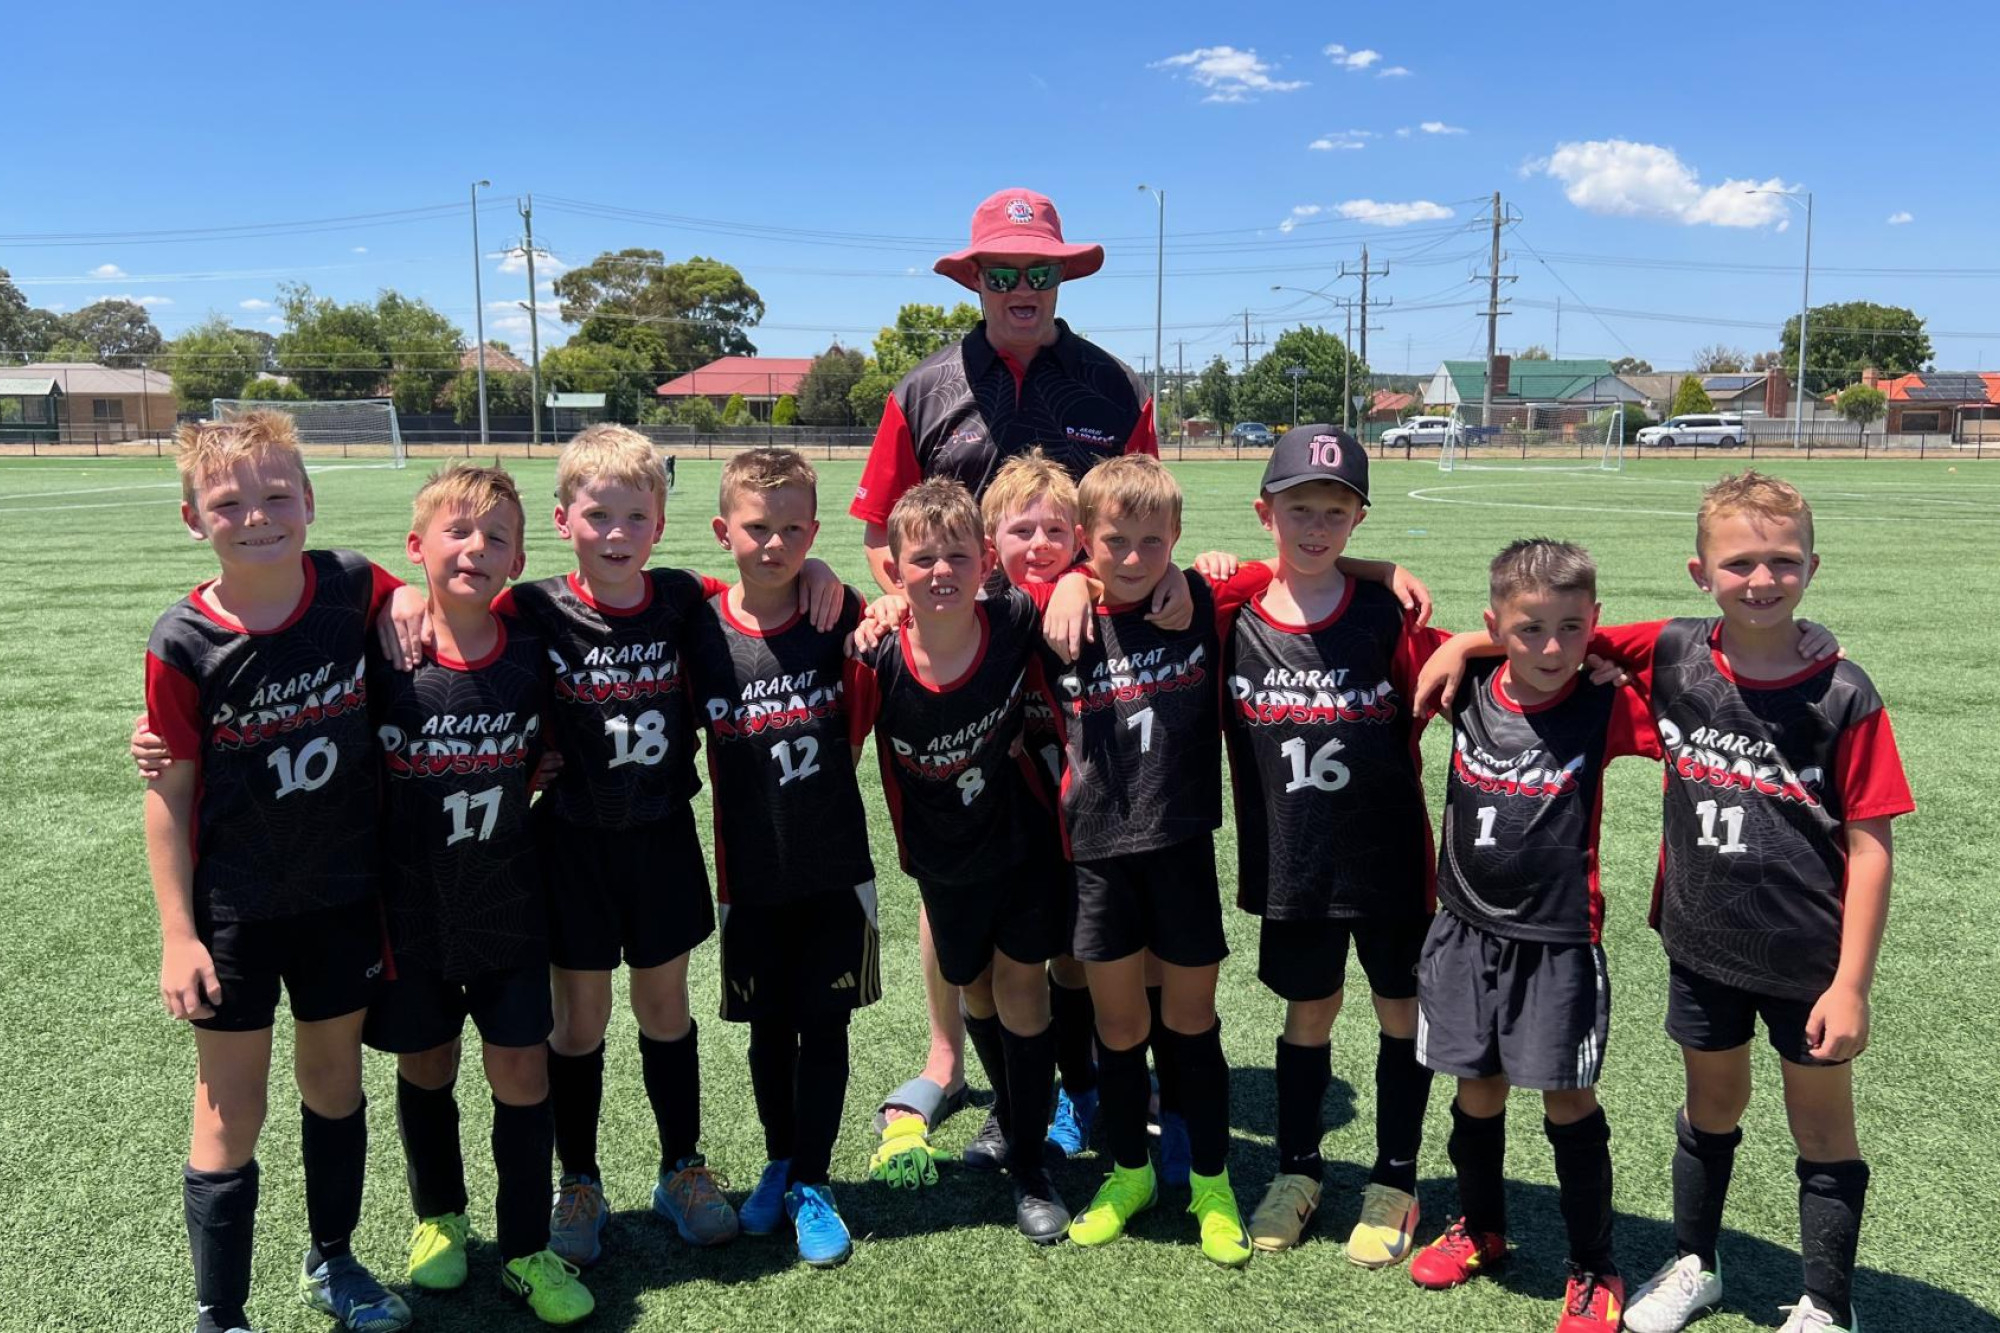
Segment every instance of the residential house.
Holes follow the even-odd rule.
[[[60,382],[49,374],[23,375],[0,373],[0,445],[15,444],[53,443],[58,439],[62,391]]]
[[[1691,377],[1699,380],[1709,397],[1715,411],[1746,416],[1786,417],[1790,411],[1791,389],[1788,376],[1763,372],[1744,372],[1738,373],[1650,372],[1620,376],[1626,383],[1642,395],[1642,406],[1657,419],[1668,416],[1682,384]]]
[[[171,435],[176,428],[177,403],[171,379],[163,373],[141,367],[134,369],[110,368],[100,364],[67,362],[5,367],[8,378],[53,378],[62,392],[54,401],[63,442],[113,442]]]
[[[1373,394],[1368,407],[1366,419],[1370,422],[1394,423],[1401,420],[1410,409],[1418,405],[1419,399],[1417,393],[1386,389],[1376,389]]]
[[[813,358],[726,356],[660,385],[656,392],[661,399],[676,402],[697,396],[709,398],[718,409],[725,407],[729,398],[739,394],[759,417],[768,418],[771,406],[782,396],[795,393],[813,364]]]
[[[488,342],[485,348],[485,370],[490,375],[506,372],[528,374],[531,369],[529,364],[505,349]],[[479,367],[479,351],[476,345],[463,351],[461,357],[461,370],[476,371]]]
[[[1863,371],[1862,384],[1881,389],[1887,398],[1885,418],[1881,428],[1884,434],[1948,434],[1957,440],[2000,440],[2000,372],[1917,372],[1882,381],[1872,368]]]
[[[1497,410],[1518,417],[1530,406],[1583,406],[1643,401],[1643,395],[1612,371],[1609,361],[1600,359],[1524,360],[1495,356],[1492,400]],[[1476,409],[1485,399],[1487,368],[1485,361],[1444,361],[1424,386],[1422,398],[1426,410],[1449,410],[1467,406]]]

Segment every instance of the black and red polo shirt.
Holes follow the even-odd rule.
[[[1078,336],[1059,319],[1057,340],[1024,366],[991,346],[981,322],[963,340],[930,356],[908,373],[890,395],[849,514],[868,522],[884,525],[897,498],[919,481],[940,476],[959,480],[978,498],[1006,459],[1038,446],[1079,480],[1096,462],[1125,453],[1158,454],[1152,405],[1143,380],[1116,357]]]

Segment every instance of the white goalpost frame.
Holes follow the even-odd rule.
[[[1496,429],[1490,432],[1479,429],[1479,407],[1469,404],[1453,409],[1453,427],[1439,453],[1439,471],[1577,472],[1575,471],[1623,471],[1625,413],[1621,402],[1579,404],[1528,404],[1495,409]],[[1488,461],[1476,461],[1481,450],[1489,451]]]
[[[349,450],[362,449],[361,459],[373,457],[373,451],[382,448],[386,466],[401,469],[408,462],[394,401],[387,399],[315,400],[311,401],[216,399],[210,404],[214,420],[227,420],[254,410],[276,410],[293,417],[301,445],[308,449],[340,446],[343,457],[350,457]]]

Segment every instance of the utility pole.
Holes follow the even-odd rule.
[[[528,314],[530,321],[531,355],[531,450],[540,444],[540,432],[542,400],[539,377],[538,301],[535,275],[535,247],[532,229],[532,195],[530,194],[516,206],[524,223],[524,246],[529,290]]]
[[[486,346],[483,331],[483,298],[481,280],[483,263],[478,236],[478,189],[490,186],[490,182],[483,179],[472,183],[469,191],[473,248],[475,263],[475,310],[477,347],[477,387],[480,442],[483,450],[488,442],[488,418],[485,355]]]
[[[1185,383],[1185,363],[1184,359],[1185,339],[1179,339],[1176,344],[1177,349],[1176,394],[1176,414],[1181,426],[1182,440],[1186,440]]]
[[[1243,333],[1241,338],[1232,341],[1243,349],[1243,370],[1246,375],[1250,368],[1250,351],[1253,346],[1264,345],[1261,337],[1254,339],[1250,335],[1250,326],[1251,311],[1246,309],[1242,312],[1243,326]]]
[[[1374,276],[1388,276],[1390,269],[1386,260],[1383,269],[1370,271],[1367,247],[1364,243],[1361,253],[1361,265],[1359,269],[1351,269],[1343,262],[1339,277],[1359,276],[1361,282],[1359,304],[1361,315],[1359,354],[1364,365],[1370,365],[1367,352],[1367,335],[1369,330],[1368,311],[1370,302],[1369,295],[1369,277]]]
[[[1552,359],[1560,359],[1560,340],[1562,316],[1562,303],[1561,298],[1559,294],[1556,298],[1554,344],[1552,352]]]
[[[1482,395],[1482,412],[1480,426],[1491,426],[1495,363],[1497,353],[1497,319],[1504,313],[1500,308],[1499,286],[1503,277],[1512,282],[1512,276],[1501,274],[1501,232],[1504,219],[1500,191],[1494,191],[1492,203],[1490,267],[1485,277],[1489,286],[1486,370]]]

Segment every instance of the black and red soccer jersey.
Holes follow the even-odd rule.
[[[1194,604],[1193,622],[1184,631],[1166,631],[1146,620],[1148,605],[1099,606],[1095,616],[1095,641],[1085,644],[1076,662],[1066,664],[1045,647],[1038,653],[1039,687],[1044,691],[1063,735],[1066,761],[1060,796],[1063,830],[1070,855],[1079,861],[1122,856],[1166,847],[1216,829],[1221,824],[1218,674],[1220,653],[1215,593],[1200,575],[1190,570],[1187,579]]]
[[[1839,963],[1846,870],[1845,823],[1908,813],[1914,806],[1884,705],[1866,674],[1851,662],[1831,658],[1778,681],[1739,681],[1719,653],[1720,619],[1675,619],[1601,630],[1592,647],[1628,663],[1656,721],[1665,761],[1662,849],[1652,914],[1670,958],[1701,975],[1755,993],[1814,1000],[1830,985]]]
[[[177,762],[196,765],[200,776],[193,833],[195,909],[215,921],[280,919],[359,901],[376,891],[377,770],[367,707],[365,660],[374,614],[399,582],[353,551],[311,551],[302,556],[306,584],[298,607],[284,623],[268,631],[250,631],[224,620],[204,601],[205,584],[160,615],[149,639],[145,686],[149,724]]]
[[[1444,637],[1442,630],[1417,628],[1389,588],[1349,579],[1342,602],[1330,615],[1311,625],[1288,625],[1270,614],[1258,595],[1236,612],[1227,640],[1225,711],[1238,825],[1239,907],[1271,920],[1350,920],[1424,916],[1430,912],[1433,850],[1416,749],[1421,727],[1407,703],[1417,673]]]
[[[1552,699],[1525,708],[1508,697],[1501,683],[1506,659],[1489,658],[1473,662],[1455,703],[1438,882],[1438,901],[1458,917],[1500,937],[1549,943],[1593,943],[1599,941],[1604,910],[1599,881],[1598,842],[1605,770],[1611,760],[1630,754],[1658,758],[1658,744],[1645,703],[1632,689],[1574,678]]]
[[[1027,784],[1036,778],[1022,766],[1035,761],[1019,751],[1026,668],[1043,637],[1035,597],[1012,588],[999,597],[976,603],[981,639],[972,664],[955,680],[933,684],[922,681],[911,664],[907,630],[885,638],[860,659],[851,706],[857,729],[872,728],[904,870],[922,882],[947,885],[990,880],[1027,859],[1046,817]]]
[[[861,738],[852,732],[848,690],[851,668],[843,642],[861,619],[860,595],[849,588],[838,624],[826,631],[816,630],[802,612],[770,632],[744,625],[730,612],[725,594],[702,605],[690,654],[700,718],[709,735],[708,756],[714,817],[718,902],[770,906],[835,889],[853,889],[874,879],[866,823],[850,747]]]
[[[456,981],[535,964],[546,956],[546,906],[528,815],[530,781],[543,746],[542,719],[551,693],[547,646],[526,623],[502,616],[495,646],[479,661],[461,662],[430,655],[409,672],[396,672],[376,659],[377,687],[372,705],[385,777],[382,832],[388,863],[383,896],[393,965],[400,971],[420,968]]]
[[[510,588],[494,601],[495,611],[522,617],[546,642],[555,673],[549,739],[562,753],[563,767],[541,797],[552,812],[574,827],[622,829],[659,822],[692,798],[701,785],[694,762],[698,735],[684,657],[695,610],[724,585],[683,571],[656,568],[647,572],[644,600],[629,608],[608,607],[591,600],[573,574]]]

